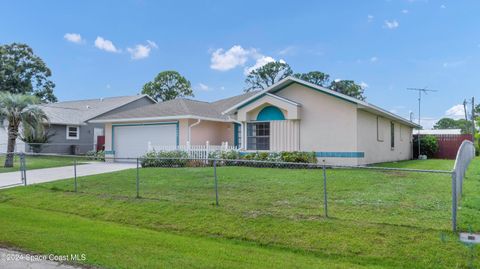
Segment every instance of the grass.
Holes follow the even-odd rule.
[[[376,164],[371,166],[382,167],[402,168],[417,169],[435,170],[439,170],[452,171],[454,164],[454,160],[438,159],[430,159],[428,160],[411,160],[395,162],[383,163]]]
[[[53,156],[52,156],[26,156],[26,165],[28,170],[57,167],[66,166],[72,165],[74,160],[77,160],[83,162],[85,161],[85,159],[78,157]],[[9,168],[2,167],[5,161],[5,156],[0,156],[0,173],[19,171],[20,167],[20,160],[19,156],[14,156],[14,167]]]
[[[79,178],[79,193],[73,193],[73,181],[68,180],[0,191],[0,215],[9,217],[0,219],[0,243],[39,253],[87,253],[86,264],[111,268],[197,267],[202,268],[291,268],[313,268],[474,268],[480,266],[478,259],[480,252],[478,247],[471,249],[458,242],[457,236],[450,232],[450,180],[449,175],[349,169],[331,169],[327,170],[330,218],[323,217],[323,190],[321,170],[229,167],[218,167],[220,206],[215,207],[212,168],[144,168],[140,170],[140,192],[142,199],[135,199],[135,170]],[[480,202],[477,197],[480,192],[480,158],[472,163],[465,185],[464,199],[459,218],[461,230],[472,229],[480,231]],[[429,160],[390,164],[413,168],[421,168],[453,165],[452,161]]]

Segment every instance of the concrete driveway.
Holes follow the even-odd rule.
[[[28,185],[64,179],[73,178],[74,176],[74,170],[73,166],[65,166],[63,167],[49,168],[41,169],[27,170],[26,175]],[[78,177],[105,173],[119,171],[134,168],[136,167],[136,163],[115,163],[95,162],[77,165],[77,175]],[[21,175],[19,171],[16,172],[0,173],[0,188],[14,187],[21,183]]]

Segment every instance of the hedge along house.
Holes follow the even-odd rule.
[[[245,152],[267,151],[271,152],[288,151],[314,151],[317,157],[331,164],[360,165],[380,162],[404,160],[412,158],[412,129],[419,126],[401,117],[368,103],[292,77],[288,77],[264,90],[245,94],[210,103],[183,99],[178,99],[94,118],[89,122],[106,123],[106,149],[111,156],[120,157],[138,157],[146,152],[148,142],[158,145],[184,145],[189,141],[191,145],[202,144],[209,140],[210,144],[232,143]]]

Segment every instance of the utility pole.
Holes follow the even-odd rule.
[[[467,105],[468,103],[466,99],[465,98],[463,104],[464,110],[465,120],[468,121]]]
[[[416,91],[418,92],[418,123],[419,127],[421,124],[421,101],[422,93],[426,94],[427,96],[427,92],[436,92],[436,90],[430,90],[425,87],[423,88],[407,88],[407,90]],[[420,137],[420,129],[418,129],[417,133],[418,151],[418,157],[419,159],[421,154]]]
[[[465,120],[468,124],[469,120],[471,121],[471,131],[470,129],[472,136],[472,142],[475,143],[475,130],[476,132],[475,123],[475,99],[476,98],[472,97],[471,102],[468,102],[465,98],[463,104],[464,108]],[[471,117],[470,119],[468,118],[467,105],[467,104],[471,103],[472,107],[471,106],[472,111],[471,112]],[[466,126],[467,128],[466,133],[468,133],[468,125]]]
[[[475,145],[475,129],[476,131],[475,124],[475,99],[476,98],[472,97],[472,102],[471,100],[472,106],[472,114],[471,118],[472,116],[471,122],[472,120],[472,141]]]

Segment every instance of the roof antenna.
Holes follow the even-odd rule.
[[[427,94],[427,92],[438,92],[435,90],[426,89],[428,88],[426,87],[422,88],[407,88],[407,90],[416,91],[418,91],[419,96],[418,97],[418,124],[420,127],[421,123],[421,100],[422,94],[423,92],[426,96]],[[420,159],[421,152],[420,143],[420,129],[418,129],[417,132],[418,150],[418,158]]]

